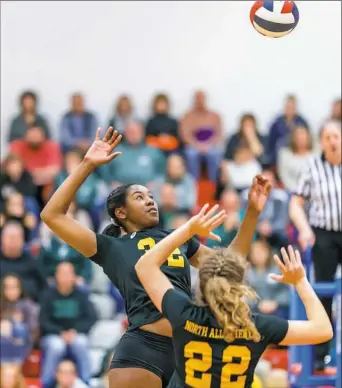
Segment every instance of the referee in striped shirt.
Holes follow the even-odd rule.
[[[306,169],[302,173],[299,179],[298,187],[290,203],[290,218],[298,229],[300,246],[303,250],[313,245],[312,254],[316,282],[333,282],[338,264],[342,264],[342,233],[341,186],[341,122],[331,121],[326,123],[320,134],[321,149],[322,153],[311,158]],[[317,346],[315,350],[315,370],[324,370],[324,358],[329,352],[329,342]],[[323,305],[331,318],[332,298],[321,298]],[[309,212],[307,217],[304,208],[305,203],[309,203]]]

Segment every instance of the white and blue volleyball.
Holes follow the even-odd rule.
[[[265,36],[273,38],[279,38],[288,35],[297,26],[299,19],[299,11],[294,1],[256,1],[252,7],[250,13],[250,19],[253,26],[259,33]]]

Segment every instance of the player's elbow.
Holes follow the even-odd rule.
[[[333,337],[334,335],[333,328],[330,322],[325,323],[327,324],[322,325],[318,325],[315,329],[315,333],[314,335],[316,344],[324,343],[330,341]]]

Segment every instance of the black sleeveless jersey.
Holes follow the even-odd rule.
[[[255,367],[266,348],[270,343],[277,344],[283,340],[288,330],[288,321],[276,317],[257,314],[253,316],[256,327],[261,335],[261,341],[256,343],[251,340],[247,329],[240,329],[235,331],[235,340],[228,344],[223,338],[223,333],[209,308],[196,306],[187,295],[174,289],[170,289],[165,294],[162,303],[163,314],[171,323],[173,330],[173,342],[176,366],[175,371],[168,388],[248,388],[252,386]]]
[[[149,249],[172,232],[154,228],[145,230],[133,233],[117,238],[96,234],[97,242],[97,253],[90,259],[102,267],[104,272],[118,289],[125,300],[125,305],[129,323],[128,331],[144,325],[157,321],[163,317],[161,313],[157,310],[147,295],[138,278],[135,270],[135,266],[140,257]],[[171,282],[175,288],[181,291],[191,297],[190,270],[189,259],[196,253],[200,245],[197,239],[193,238],[184,245],[176,249],[169,257],[161,269]]]

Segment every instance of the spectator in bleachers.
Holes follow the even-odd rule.
[[[5,363],[7,364],[2,364],[0,367],[0,374],[1,388],[27,388],[27,385],[23,376],[21,372],[21,366],[16,364],[10,363]]]
[[[75,200],[78,209],[84,209],[91,213],[95,208],[100,197],[101,185],[102,182],[96,174],[91,174],[87,179],[82,185],[76,195]],[[84,153],[82,149],[77,148],[75,149],[71,149],[65,154],[64,159],[64,167],[62,171],[56,176],[55,181],[55,188],[58,188],[69,175],[76,169],[83,159]]]
[[[224,160],[233,160],[235,151],[239,145],[243,144],[248,146],[254,157],[260,160],[264,152],[264,145],[266,141],[265,136],[261,135],[258,130],[256,120],[254,114],[249,113],[242,115],[240,122],[240,126],[237,132],[230,137],[227,143],[224,155]]]
[[[122,153],[115,162],[100,166],[99,173],[106,183],[114,188],[121,184],[134,183],[147,186],[151,185],[157,175],[165,174],[165,156],[159,149],[149,146],[144,143],[144,131],[142,126],[137,123],[131,123],[126,127],[123,141],[119,145],[115,150]]]
[[[10,145],[11,152],[16,153],[21,157],[24,163],[24,167],[29,171],[37,188],[37,200],[42,207],[47,196],[46,189],[51,187],[54,179],[61,169],[62,161],[62,157],[59,145],[55,141],[46,139],[43,128],[38,126],[33,126],[28,128],[23,139],[19,139],[12,142]]]
[[[174,187],[176,196],[175,201],[175,209],[178,211],[190,212],[195,206],[197,202],[197,189],[195,180],[186,170],[186,166],[183,158],[177,154],[172,154],[167,158],[166,174],[157,178],[153,184],[155,197],[155,199],[159,204],[160,192],[161,188],[165,183],[170,184]]]
[[[88,386],[77,377],[77,370],[75,364],[70,360],[64,360],[58,364],[56,375],[56,383],[53,388],[85,388]]]
[[[71,100],[71,108],[63,117],[61,122],[60,133],[61,138],[60,141],[64,153],[65,152],[76,147],[80,148],[84,151],[86,151],[94,139],[98,125],[97,119],[94,114],[86,110],[85,105],[84,98],[82,94],[77,93],[72,95]]]
[[[283,114],[277,117],[272,124],[270,128],[268,138],[266,151],[267,157],[267,162],[272,165],[276,165],[277,161],[278,152],[280,148],[284,145],[284,140],[286,140],[288,136],[293,129],[298,126],[303,126],[309,128],[306,120],[298,113],[297,108],[297,98],[293,95],[289,95],[286,99]]]
[[[289,288],[286,284],[276,282],[268,278],[269,273],[279,273],[279,270],[274,263],[272,256],[272,250],[270,245],[264,240],[258,240],[252,243],[249,257],[250,265],[246,272],[246,279],[248,283],[257,293],[260,299],[256,305],[252,306],[254,311],[264,314],[274,314],[284,319],[288,319]]]
[[[44,386],[49,386],[54,380],[56,369],[59,363],[64,357],[68,356],[76,362],[79,376],[88,385],[91,376],[90,353],[89,354],[88,334],[96,320],[96,316],[94,308],[88,298],[88,294],[76,288],[76,276],[72,264],[68,263],[62,263],[58,265],[56,273],[56,287],[49,288],[43,297],[41,305],[40,316],[40,325],[42,333],[41,345],[44,352],[42,368],[42,381]]]
[[[168,96],[164,94],[159,94],[154,97],[152,108],[152,117],[147,121],[146,128],[146,138],[147,144],[157,147],[166,153],[177,151],[180,149],[180,140],[178,130],[178,121],[174,118],[170,116],[170,104]]]
[[[25,296],[20,278],[12,273],[3,277],[1,281],[0,298],[0,305],[1,329],[1,353],[0,357],[1,363],[12,362],[22,364],[26,356],[31,349],[38,333],[38,308],[36,304]]]
[[[188,222],[190,217],[188,213],[184,213],[180,212],[175,214],[170,224],[170,229],[177,229],[183,225],[187,222]]]
[[[201,162],[204,158],[207,167],[207,171],[209,179],[214,182],[216,181],[218,172],[218,165],[220,157],[220,148],[223,142],[223,135],[221,119],[219,115],[208,108],[206,96],[203,91],[197,91],[194,96],[194,103],[192,108],[184,117],[181,122],[180,131],[180,135],[185,146],[184,150],[186,157],[190,174],[191,172],[197,181],[200,177],[201,173]]]
[[[12,221],[8,223],[3,227],[1,235],[1,249],[0,253],[1,267],[1,272],[2,276],[9,274],[16,274],[22,281],[25,294],[34,300],[37,300],[42,293],[46,285],[46,282],[39,267],[37,262],[28,251],[24,250],[24,230],[20,224]]]
[[[49,127],[45,118],[37,112],[37,105],[38,99],[36,93],[32,91],[26,91],[21,94],[19,101],[20,108],[21,112],[13,119],[11,123],[9,132],[8,141],[11,142],[15,140],[24,138],[26,133],[27,129],[33,126],[37,126],[41,127],[44,132],[46,139],[50,138],[50,132]]]
[[[91,279],[91,264],[89,260],[85,260],[82,255],[55,235],[52,235],[48,242],[41,246],[41,247],[38,259],[41,268],[44,275],[50,284],[54,284],[54,277],[58,265],[62,262],[68,262],[73,265],[76,275],[76,285],[82,288],[86,289]]]
[[[177,202],[176,189],[171,183],[166,183],[161,186],[159,193],[159,200],[158,202],[160,218],[160,224],[161,228],[166,229],[171,229],[171,224],[173,220],[177,213]]]
[[[36,193],[36,187],[31,176],[29,172],[24,169],[24,164],[22,160],[19,155],[12,153],[7,156],[4,161],[1,167],[0,178],[0,188],[1,186],[0,197],[2,202],[12,194],[17,192],[21,193],[24,197],[34,197]]]
[[[288,191],[293,192],[296,188],[301,171],[307,166],[308,161],[312,154],[313,146],[312,136],[306,127],[298,126],[290,133],[288,146],[280,148],[278,162],[278,171],[279,177],[284,186]]]
[[[341,98],[334,100],[332,104],[331,114],[330,116],[330,120],[336,120],[341,122],[341,104],[342,106]]]
[[[114,114],[109,121],[108,126],[111,126],[121,134],[125,133],[126,127],[130,124],[140,122],[136,116],[133,111],[132,102],[129,96],[125,95],[121,95],[118,99],[115,106]]]
[[[275,175],[271,169],[264,169],[263,174],[271,183],[273,188],[269,196],[263,211],[258,219],[257,229],[257,235],[259,238],[266,239],[271,246],[277,249],[288,244],[286,229],[289,222],[289,217],[288,213],[289,207],[289,194],[282,189],[276,187]],[[245,209],[247,205],[248,197],[248,190],[241,192],[242,206]]]
[[[221,176],[220,182],[223,187],[236,190],[236,191],[240,192],[249,187],[254,177],[262,171],[261,165],[260,164],[247,144],[242,143],[238,145],[233,154],[233,160],[223,160],[221,164]]]
[[[37,225],[38,220],[34,214],[26,210],[25,207],[24,197],[19,193],[14,193],[5,200],[3,211],[0,214],[0,232],[5,224],[11,221],[15,221],[21,224],[24,230],[25,242],[29,242],[33,236],[33,232]]]
[[[220,246],[225,247],[229,245],[235,237],[236,235],[242,219],[242,213],[239,195],[235,191],[231,190],[226,190],[222,192],[220,200],[220,208],[226,211],[227,215],[226,221],[212,232],[221,237],[221,241],[219,242],[209,239],[205,243],[210,247]]]

